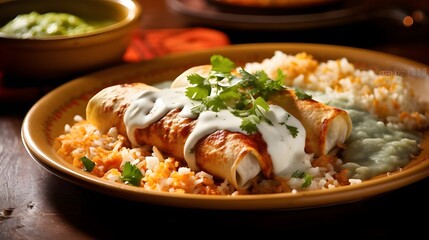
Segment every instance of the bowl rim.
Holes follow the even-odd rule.
[[[79,34],[67,35],[43,36],[25,38],[12,34],[5,33],[0,31],[0,40],[19,41],[26,41],[24,42],[33,41],[38,41],[40,42],[73,39],[87,38],[114,31],[129,28],[127,27],[133,28],[133,25],[137,24],[140,19],[142,14],[142,10],[141,6],[137,1],[133,0],[90,0],[97,2],[113,2],[118,4],[127,9],[127,15],[119,21],[102,27],[89,32]],[[16,2],[16,0],[7,0],[0,3]],[[23,0],[17,0],[20,1],[25,1]]]

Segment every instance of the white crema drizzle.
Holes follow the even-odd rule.
[[[127,131],[128,137],[134,146],[139,146],[133,134],[136,129],[146,128],[160,119],[173,109],[181,109],[179,116],[187,118],[198,119],[194,129],[187,138],[184,148],[184,152],[185,160],[190,168],[195,171],[199,170],[196,161],[193,149],[198,140],[218,130],[227,130],[233,132],[239,132],[246,134],[240,127],[242,119],[233,115],[229,110],[223,110],[218,112],[208,111],[204,111],[198,115],[191,113],[191,108],[200,103],[187,98],[184,93],[185,88],[180,89],[143,90],[141,94],[130,104],[125,113],[124,120]],[[261,134],[268,147],[268,151],[272,160],[274,173],[279,176],[290,177],[296,170],[303,171],[311,167],[311,162],[312,154],[308,154],[304,152],[306,131],[301,123],[294,117],[280,107],[275,105],[270,105],[270,110],[266,112],[266,116],[272,123],[272,125],[264,121],[256,126]],[[285,124],[292,126],[297,128],[298,132],[297,136],[293,137]]]

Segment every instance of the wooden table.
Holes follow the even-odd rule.
[[[318,208],[283,211],[224,211],[185,209],[146,204],[119,199],[85,189],[52,175],[34,161],[27,153],[21,141],[20,132],[23,117],[34,102],[15,99],[1,101],[0,115],[0,239],[115,239],[137,236],[141,239],[149,238],[149,234],[161,226],[167,230],[159,232],[160,236],[168,236],[195,237],[195,230],[206,234],[197,236],[228,236],[227,232],[240,234],[257,233],[267,236],[271,234],[284,234],[284,238],[314,235],[327,236],[334,239],[347,239],[352,236],[377,238],[404,235],[425,234],[429,225],[427,218],[429,211],[429,178],[391,192],[362,201]],[[262,42],[308,42],[344,45],[372,49],[406,57],[429,65],[429,25],[414,26],[407,28],[395,21],[383,19],[372,20],[320,29],[257,31],[223,28],[217,28],[229,35],[232,44]],[[143,29],[176,28],[200,26],[198,22],[194,22],[167,7],[164,1],[141,1],[144,13],[141,23]],[[399,1],[393,1],[410,9],[424,5],[418,1],[412,6],[411,1],[406,4]],[[339,230],[348,230],[346,235]]]

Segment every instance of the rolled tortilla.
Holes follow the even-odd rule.
[[[123,121],[123,118],[126,110],[129,105],[136,97],[140,95],[142,90],[149,89],[156,90],[156,88],[143,83],[133,83],[127,84],[117,85],[105,88],[97,93],[88,103],[86,109],[86,119],[93,124],[102,132],[107,132],[112,127],[116,127],[120,133],[126,136],[126,127]]]
[[[306,138],[305,151],[308,153],[314,153],[315,157],[325,155],[335,147],[344,143],[345,141],[351,133],[352,127],[352,122],[350,117],[346,111],[321,103],[312,99],[307,99],[299,100],[294,91],[289,90],[285,90],[282,92],[274,95],[270,98],[270,102],[283,108],[300,121],[306,130]]]
[[[344,143],[345,141],[351,133],[352,127],[352,122],[350,117],[346,111],[318,102],[312,99],[299,100],[294,91],[286,88],[283,92],[273,95],[270,100],[270,103],[280,106],[296,118],[303,124],[306,131],[306,141],[305,150],[307,153],[314,154],[315,157],[325,155],[335,147]],[[191,74],[198,74],[204,77],[208,76],[211,70],[211,65],[203,65],[190,68],[177,77],[173,82],[171,86],[173,88],[182,88],[190,85],[187,76]]]
[[[226,179],[230,183],[237,189],[243,189],[247,187],[251,180],[258,176],[261,172],[266,179],[272,177],[272,162],[265,143],[260,134],[249,135],[222,130],[218,130],[198,141],[194,147],[196,163],[196,166],[189,166],[193,171],[203,170],[222,179]],[[86,114],[86,119],[102,131],[106,132],[112,127],[116,127],[119,133],[125,136],[129,135],[124,122],[124,116],[127,109],[131,103],[141,95],[142,90],[155,88],[142,83],[118,85],[105,88],[91,98],[87,105]],[[164,116],[154,123],[145,128],[138,128],[132,133],[137,143],[141,145],[152,145],[169,155],[186,161],[184,152],[184,148],[186,141],[196,124],[197,119],[187,118],[179,116],[180,109],[173,109]]]
[[[187,78],[190,74],[198,74],[204,77],[209,75],[212,66],[210,65],[202,65],[198,66],[192,67],[186,70],[178,76],[175,79],[172,83],[171,86],[171,88],[181,88],[189,86],[189,82]]]
[[[201,169],[214,175],[222,177],[229,180],[236,188],[240,189],[247,185],[250,180],[255,178],[261,171],[266,178],[271,177],[273,167],[271,158],[267,151],[267,146],[260,134],[248,135],[222,130],[215,132],[200,140],[196,145],[195,152],[198,165]]]

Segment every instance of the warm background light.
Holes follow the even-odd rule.
[[[413,25],[414,21],[412,17],[411,16],[407,16],[403,18],[403,25],[407,27],[409,27]]]

